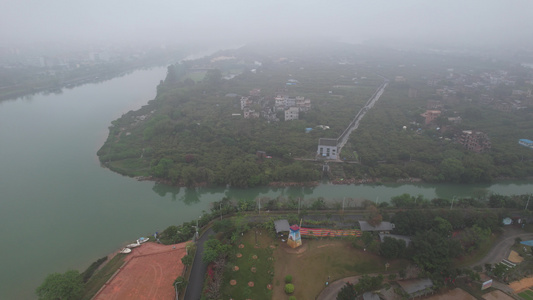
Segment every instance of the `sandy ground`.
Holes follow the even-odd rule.
[[[519,255],[516,251],[512,250],[511,251],[509,255],[508,260],[514,263],[519,263],[523,261],[525,259]]]
[[[515,293],[518,293],[530,287],[533,287],[533,277],[528,277],[530,278],[525,278],[519,281],[511,282],[509,285],[510,289],[511,287]]]
[[[482,296],[483,299],[490,300],[514,300],[514,298],[506,294],[499,290],[495,290]]]
[[[147,243],[133,250],[125,259],[126,263],[118,272],[93,299],[98,300],[146,299],[173,299],[175,296],[175,291],[173,285],[174,280],[182,274],[184,267],[181,262],[181,258],[186,255],[186,243],[174,245],[162,245],[154,243]]]
[[[459,288],[456,288],[444,294],[436,295],[428,297],[423,299],[428,300],[446,300],[450,299],[459,300],[476,300],[476,298],[463,290]]]

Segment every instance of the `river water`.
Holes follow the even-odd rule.
[[[284,196],[300,197],[309,201],[318,197],[339,201],[343,198],[362,198],[381,202],[403,193],[420,194],[428,198],[439,197],[468,196],[489,191],[508,195],[513,194],[532,193],[532,182],[513,182],[488,185],[438,185],[422,184],[343,186],[323,184],[313,188],[259,188],[244,190],[217,188],[186,189],[157,185],[151,182],[141,182],[114,173],[100,166],[96,153],[106,139],[110,122],[129,110],[137,109],[155,97],[156,86],[166,73],[166,68],[154,68],[147,70],[140,70],[99,84],[89,84],[69,90],[64,90],[62,94],[38,95],[29,98],[0,102],[0,235],[3,239],[0,245],[0,299],[35,299],[34,291],[47,274],[74,269],[82,271],[93,261],[142,236],[148,235],[172,225],[195,219],[210,208],[210,203],[226,196],[241,199]]]

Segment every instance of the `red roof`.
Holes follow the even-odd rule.
[[[297,225],[294,225],[290,226],[290,228],[292,231],[296,231],[299,230],[299,226]]]

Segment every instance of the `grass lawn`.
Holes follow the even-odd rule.
[[[480,248],[476,251],[474,251],[470,254],[462,257],[453,261],[453,265],[458,268],[461,267],[465,267],[474,264],[479,261],[488,254],[489,251],[491,250],[499,236],[500,235],[496,236],[492,236],[482,244],[481,244]]]
[[[126,254],[118,254],[114,257],[108,262],[99,270],[93,275],[85,285],[84,293],[82,299],[91,299],[99,290],[112,275],[123,265]]]
[[[527,290],[518,294],[521,298],[522,298],[526,300],[533,300],[533,291],[529,290]]]
[[[386,261],[377,255],[353,248],[349,241],[336,239],[326,239],[316,240],[304,239],[301,247],[293,249],[283,243],[274,251],[275,263],[275,269],[273,299],[288,299],[284,291],[284,279],[286,275],[292,275],[295,288],[294,296],[298,299],[314,299],[320,293],[329,277],[330,282],[346,277],[364,274],[385,273],[385,265]],[[395,260],[390,262],[387,273],[394,273],[406,268],[409,263],[405,260]]]
[[[224,275],[224,281],[222,289],[223,299],[241,299],[268,300],[272,299],[272,291],[267,288],[268,284],[272,284],[272,278],[274,270],[272,254],[274,249],[270,247],[272,240],[264,230],[257,230],[257,247],[256,244],[256,237],[255,230],[251,229],[236,244],[232,250],[228,262]],[[235,285],[230,284],[231,279],[236,281]],[[248,285],[253,281],[253,286]],[[235,267],[239,267],[237,271]]]

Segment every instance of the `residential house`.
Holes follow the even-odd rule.
[[[384,242],[386,237],[394,238],[395,239],[400,240],[404,240],[406,244],[407,248],[411,242],[411,238],[407,236],[399,235],[384,233],[380,233],[379,236],[380,240],[382,243]]]
[[[338,153],[337,139],[327,138],[320,138],[319,141],[318,147],[317,154],[320,158],[331,159],[337,159]]]
[[[247,97],[241,97],[240,101],[241,105],[241,110],[244,110],[245,107],[250,107],[253,103],[253,101]]]
[[[379,224],[375,226],[370,225],[368,222],[364,221],[359,221],[359,223],[361,231],[373,231],[384,232],[388,232],[392,231],[395,227],[396,226],[392,223],[383,221]]]
[[[425,124],[427,125],[431,123],[437,119],[440,116],[441,112],[440,110],[428,110],[424,113],[420,115],[425,118]]]
[[[254,110],[247,107],[246,106],[243,110],[243,114],[245,119],[258,118],[259,118],[260,114]]]
[[[424,279],[420,279],[402,280],[397,282],[400,286],[409,296],[409,298],[413,298],[421,296],[424,296],[428,294],[433,293],[433,282],[428,277]]]
[[[533,149],[533,141],[532,141],[528,139],[520,139],[519,142],[520,145],[527,147],[531,149]]]
[[[285,121],[294,120],[298,120],[299,116],[299,109],[296,107],[290,107],[285,110]]]

